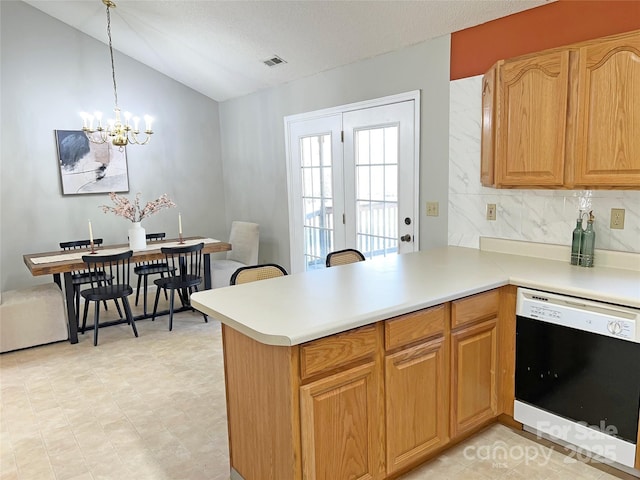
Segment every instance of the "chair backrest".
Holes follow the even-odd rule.
[[[162,232],[157,233],[150,233],[146,234],[146,238],[147,242],[151,243],[160,241],[165,239],[166,233]],[[147,265],[156,265],[162,263],[160,260],[152,260],[146,261],[136,262],[136,266]]]
[[[275,264],[261,264],[238,268],[231,277],[230,281],[230,285],[235,285],[287,275],[287,271],[279,265]]]
[[[203,261],[202,251],[205,243],[201,243],[193,245],[181,247],[162,247],[161,251],[165,256],[165,261],[169,268],[169,276],[178,277],[188,275],[201,276]]]
[[[88,238],[87,240],[82,240],[63,242],[59,243],[60,248],[64,250],[69,250],[86,249],[90,247],[91,242]],[[93,240],[95,246],[101,246],[103,242],[103,238],[97,238]]]
[[[365,259],[364,255],[359,251],[355,249],[344,249],[328,253],[326,260],[326,266],[329,267],[364,261]]]
[[[62,250],[77,250],[86,249],[90,248],[91,242],[88,238],[85,240],[81,240],[64,242],[60,242],[59,245]],[[103,242],[103,238],[93,238],[94,246],[101,246]],[[83,269],[70,272],[74,275],[86,272]]]
[[[259,225],[255,223],[239,221],[233,221],[230,233],[229,242],[232,246],[232,250],[227,252],[227,259],[239,262],[245,265],[255,265],[258,261],[259,237]]]
[[[91,288],[95,288],[99,286],[104,286],[104,279],[106,275],[112,278],[108,285],[115,287],[119,285],[129,285],[130,269],[130,259],[133,254],[132,249],[118,254],[104,255],[95,254],[83,255],[82,259],[86,264],[90,282]]]

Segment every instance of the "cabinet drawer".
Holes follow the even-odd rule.
[[[443,333],[448,309],[446,305],[442,304],[437,306],[400,316],[390,320],[385,321],[385,347],[387,351],[437,334]]]
[[[500,289],[495,289],[490,291],[468,297],[458,300],[452,302],[452,313],[451,311],[452,322],[451,327],[456,328],[463,325],[498,316]]]
[[[340,334],[316,340],[300,346],[300,352],[301,378],[305,379],[322,372],[332,370],[361,359],[374,356],[376,349],[377,342],[376,325],[370,325]]]

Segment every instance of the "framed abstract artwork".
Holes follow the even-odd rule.
[[[72,195],[117,192],[129,192],[129,187],[126,149],[117,147],[108,142],[103,144],[91,143],[82,130],[55,130],[61,185],[63,195]]]

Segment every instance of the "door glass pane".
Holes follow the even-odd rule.
[[[332,174],[331,143],[331,135],[327,134],[300,138],[302,186],[302,199],[304,219],[304,247],[305,269],[307,270],[324,267],[326,255],[333,249],[333,236],[334,228]]]
[[[368,257],[383,256],[398,252],[398,127],[394,125],[359,130],[355,132],[354,140],[356,164],[356,196],[357,212],[356,229],[358,249]]]

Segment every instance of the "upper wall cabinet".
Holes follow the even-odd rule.
[[[575,183],[581,185],[604,185],[640,187],[640,31],[633,34],[581,47],[579,53],[579,96]]]
[[[640,188],[640,31],[636,31],[498,62],[484,75],[483,89],[481,181],[483,185],[501,188],[593,188]]]

